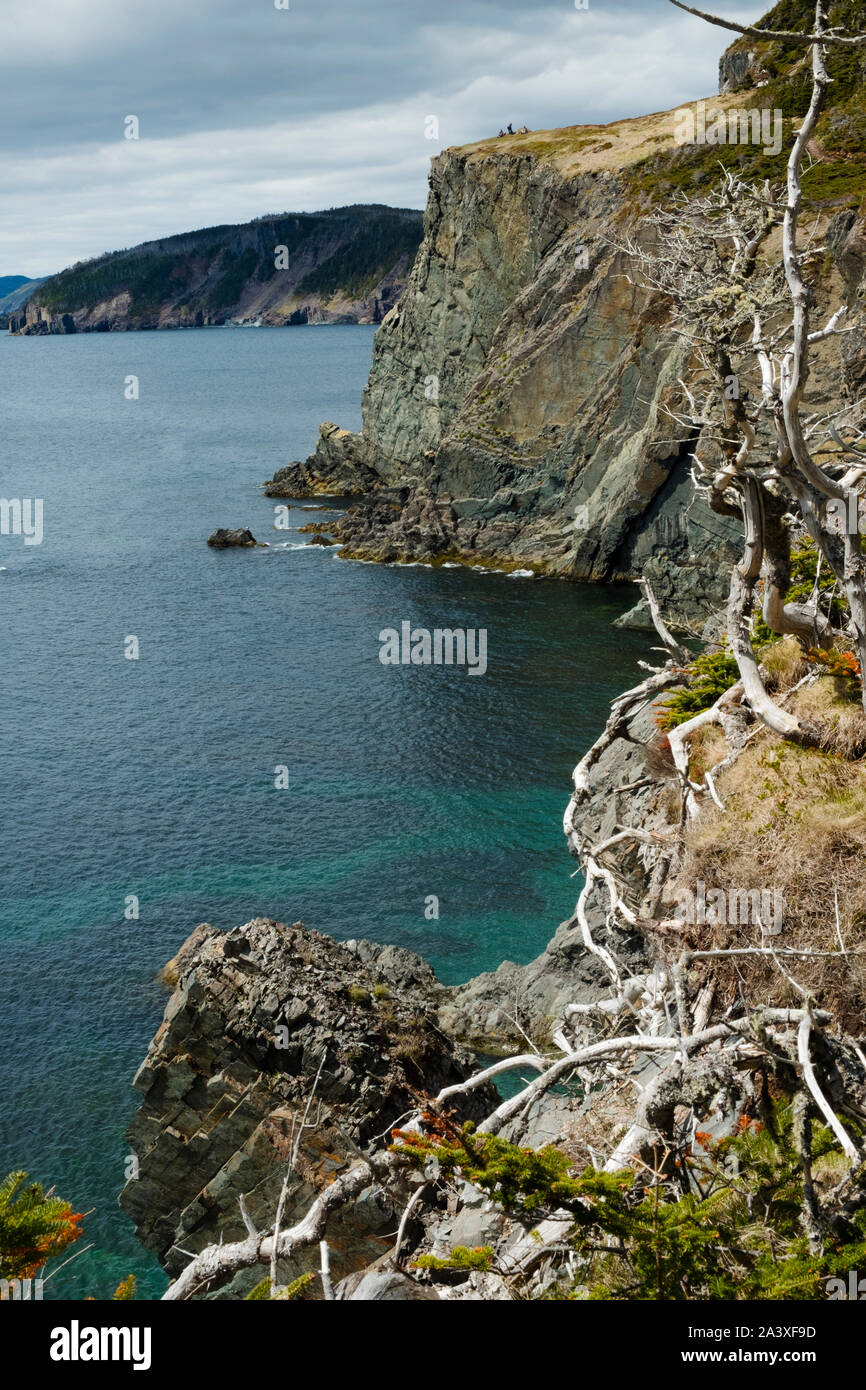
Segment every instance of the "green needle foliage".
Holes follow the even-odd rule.
[[[625,1300],[771,1300],[827,1298],[826,1281],[866,1263],[866,1211],[858,1211],[826,1238],[823,1251],[813,1253],[803,1229],[803,1178],[801,1160],[793,1141],[791,1107],[778,1107],[768,1128],[743,1118],[738,1133],[720,1141],[699,1133],[696,1153],[687,1145],[680,1157],[659,1153],[655,1161],[660,1173],[602,1172],[590,1167],[572,1176],[567,1154],[551,1146],[536,1150],[518,1147],[498,1136],[476,1135],[473,1127],[427,1136],[396,1132],[394,1150],[420,1170],[436,1159],[443,1181],[459,1177],[479,1188],[511,1215],[530,1227],[557,1209],[569,1212],[574,1221],[571,1243],[580,1263],[579,1273],[543,1296],[556,1299]],[[837,1172],[843,1160],[830,1129],[816,1125],[811,1146],[813,1166]],[[490,1267],[489,1250],[465,1251],[458,1247],[445,1262],[423,1255],[416,1264],[431,1270]]]
[[[302,1296],[304,1291],[317,1277],[313,1272],[303,1274],[286,1286],[282,1288],[272,1285],[269,1275],[261,1280],[250,1292],[246,1297],[246,1301],[293,1301]]]
[[[48,1259],[61,1253],[81,1235],[77,1224],[82,1220],[81,1214],[73,1212],[69,1203],[42,1188],[38,1182],[25,1186],[27,1175],[24,1171],[13,1171],[0,1182],[0,1279],[29,1279]]]
[[[471,1248],[457,1244],[446,1259],[430,1255],[421,1255],[415,1262],[417,1268],[439,1271],[451,1271],[470,1270],[489,1271],[494,1252],[493,1248],[488,1246]]]
[[[730,648],[700,654],[686,669],[687,687],[675,692],[659,706],[656,718],[660,730],[668,731],[710,707],[739,679],[739,672]],[[791,550],[791,582],[784,599],[785,603],[807,603],[817,586],[819,608],[838,627],[847,615],[847,602],[839,593],[835,577],[826,565],[819,571],[817,547],[807,537]],[[840,654],[815,653],[809,658],[827,666],[831,673],[843,677],[855,692],[859,684],[859,672]],[[760,658],[767,648],[783,639],[768,627],[758,611],[753,618],[753,644]]]
[[[738,666],[729,648],[701,654],[686,668],[688,687],[676,692],[660,707],[657,716],[658,727],[666,731],[689,720],[696,714],[711,707],[739,678]]]

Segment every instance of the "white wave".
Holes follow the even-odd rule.
[[[326,547],[314,546],[306,542],[288,542],[274,543],[269,546],[270,549],[284,551],[302,551],[313,550],[313,551],[326,549]]]

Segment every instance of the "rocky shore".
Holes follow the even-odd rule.
[[[286,1174],[289,1179],[283,1209],[286,1226],[302,1215],[317,1192],[343,1172],[366,1146],[396,1126],[424,1093],[467,1077],[474,1058],[439,1029],[436,1008],[443,993],[428,965],[405,950],[363,942],[340,944],[305,928],[256,919],[226,934],[200,925],[167,968],[167,979],[176,982],[163,1022],[133,1083],[144,1099],[127,1135],[140,1167],[119,1198],[144,1244],[156,1253],[169,1274],[176,1275],[193,1253],[220,1239],[232,1240],[245,1232],[245,1215],[260,1227],[272,1221]],[[388,1251],[397,1216],[392,1201],[370,1190],[328,1228],[336,1277],[367,1266]],[[470,1094],[461,1110],[466,1118],[482,1118],[493,1097],[484,1089]],[[265,1273],[259,1270],[230,1282],[218,1296],[242,1298]],[[285,1283],[302,1273],[304,1262],[280,1272]]]
[[[272,497],[354,499],[331,533],[348,557],[524,566],[569,579],[651,579],[630,622],[645,623],[649,605],[664,655],[637,687],[614,700],[606,727],[577,765],[563,824],[568,847],[584,873],[574,911],[540,955],[445,989],[418,956],[360,939],[339,943],[306,928],[257,919],[224,934],[200,925],[166,970],[175,992],[135,1082],[144,1099],[127,1135],[139,1166],[120,1202],[175,1281],[167,1297],[243,1297],[266,1277],[272,1249],[269,1294],[316,1268],[305,1296],[369,1301],[744,1297],[824,1296],[823,1278],[861,1258],[866,1202],[862,873],[862,716],[830,658],[796,643],[788,626],[731,670],[702,671],[667,625],[716,625],[743,529],[710,511],[690,479],[690,456],[702,431],[677,424],[685,348],[668,327],[667,305],[636,288],[627,261],[646,232],[628,169],[670,137],[668,112],[596,132],[556,132],[448,151],[434,162],[423,242],[405,294],[378,333],[360,435],[325,424],[314,456],[279,470],[266,486]],[[859,310],[866,290],[866,241],[861,210],[831,202],[818,216],[827,250],[816,300],[844,295]],[[847,402],[863,386],[866,342],[857,318],[843,345],[841,392],[816,335],[809,409],[819,410],[830,387]],[[736,44],[722,64],[725,93],[763,79],[765,55]],[[712,920],[689,911],[706,873],[725,909]],[[731,600],[728,629],[739,636],[750,610]],[[314,1250],[318,1239],[329,1248],[336,1290]],[[761,691],[746,695],[759,659]],[[785,901],[777,922],[763,904]],[[779,589],[798,597],[789,571]]]
[[[314,1198],[430,1095],[478,1070],[477,1053],[508,1056],[525,1050],[527,1036],[544,1048],[566,1005],[592,1003],[610,992],[605,970],[585,948],[576,918],[562,924],[543,953],[525,966],[505,961],[499,969],[452,988],[439,984],[429,964],[407,950],[360,940],[337,942],[305,927],[256,919],[225,934],[206,924],[198,926],[162,974],[173,990],[163,1021],[133,1082],[143,1100],[127,1134],[140,1168],[121,1193],[120,1204],[135,1224],[138,1236],[174,1278],[197,1250],[243,1237],[247,1217],[259,1229],[271,1223],[287,1173],[283,1225],[299,1220]],[[400,1299],[424,1296],[389,1265],[400,1204],[413,1190],[404,1182],[388,1193],[373,1186],[327,1224],[334,1278],[347,1280],[338,1297]],[[656,732],[650,713],[643,712],[616,738],[592,774],[585,821],[587,833],[605,835],[618,817],[635,812],[650,821],[654,802],[664,802],[665,784],[612,798],[613,788],[635,782]],[[465,1211],[437,1211],[409,1229],[406,1239],[419,1249],[494,1235],[510,1246],[522,1232],[468,1192]],[[549,1142],[578,1125],[586,1103],[553,1093],[534,1108],[524,1132],[532,1143]],[[458,1099],[454,1118],[481,1120],[500,1099],[489,1084]],[[651,968],[641,936],[615,931],[616,950],[636,974]],[[260,1266],[209,1290],[209,1297],[243,1298],[268,1271]],[[317,1266],[315,1250],[279,1267],[282,1284]],[[601,900],[589,909],[593,930],[605,937],[606,914]],[[477,1276],[460,1296],[499,1297]],[[645,887],[638,864],[631,865],[636,901]]]

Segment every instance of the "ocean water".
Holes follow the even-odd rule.
[[[293,531],[274,531],[274,506],[257,485],[282,464],[309,453],[323,418],[355,428],[375,330],[351,327],[211,330],[0,340],[1,493],[7,498],[43,498],[43,544],[0,535],[3,768],[0,925],[0,1173],[19,1166],[84,1210],[88,1250],[46,1284],[45,1297],[108,1297],[120,1278],[134,1271],[142,1296],[158,1297],[166,1281],[116,1205],[128,1152],[122,1133],[137,1103],[129,1084],[166,1004],[155,973],[201,920],[227,929],[261,913],[332,934],[395,942],[424,954],[449,984],[508,960],[530,960],[573,907],[577,886],[560,827],[573,764],[603,726],[610,697],[634,680],[648,641],[610,625],[634,599],[633,589],[603,590],[454,568],[384,567],[347,562]],[[390,667],[379,662],[379,631],[403,623],[488,630],[488,671],[483,677],[458,667]],[[270,549],[212,551],[205,539],[219,525],[248,525]],[[293,528],[318,517],[300,502],[290,509]],[[439,919],[425,918],[425,903],[435,894]],[[277,767],[288,768],[288,788],[275,786]],[[124,395],[131,376],[138,378],[139,399]],[[134,635],[139,659],[124,656]]]

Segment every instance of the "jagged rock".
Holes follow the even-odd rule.
[[[517,1024],[533,1037],[546,1040],[552,1023],[569,1003],[589,1003],[609,993],[609,978],[598,960],[585,952],[579,927],[573,919],[562,923],[543,953],[524,966],[506,960],[496,971],[482,974],[452,989],[440,1012],[442,1024],[451,1033],[485,1051],[523,1052],[526,1041]],[[613,836],[627,810],[627,823],[658,831],[666,831],[677,800],[665,773],[663,742],[655,723],[653,706],[641,710],[629,723],[626,735],[613,741],[590,771],[589,789],[579,816],[581,836],[592,845]],[[601,856],[625,883],[630,905],[638,911],[649,886],[649,874],[639,845],[619,846],[615,858]],[[642,937],[616,931],[615,952],[636,974],[647,966]],[[650,785],[633,787],[645,777],[649,749],[660,747],[661,777]],[[596,939],[604,943],[606,924],[604,908],[590,905],[587,916]],[[617,786],[631,788],[622,798],[615,795]]]
[[[174,957],[165,964],[158,973],[158,978],[165,984],[174,990],[182,975],[191,967],[200,948],[215,930],[208,922],[197,926],[184,943]]]
[[[673,569],[712,556],[701,584],[717,607],[724,597],[718,548],[730,545],[737,530],[692,497],[688,436],[662,412],[674,402],[683,365],[683,344],[668,331],[657,303],[628,284],[621,255],[611,253],[612,227],[621,217],[625,192],[617,171],[585,172],[523,148],[449,150],[434,160],[423,241],[405,294],[378,332],[359,435],[326,424],[311,458],[280,470],[266,486],[269,495],[304,496],[332,493],[361,498],[333,529],[343,557],[387,561],[456,559],[589,580],[639,575],[648,556],[665,552]],[[575,264],[581,245],[590,250],[587,269]]]
[[[668,554],[650,556],[641,562],[642,576],[650,583],[669,628],[693,631],[693,619],[699,615],[705,620],[710,620],[719,609],[720,566],[723,580],[734,560],[734,550],[719,532],[719,552],[714,556],[699,560]],[[654,631],[654,626],[647,603],[642,598],[636,605],[614,621],[614,626],[626,629]]]
[[[719,62],[719,92],[723,95],[763,86],[769,79],[770,75],[763,61],[765,54],[750,46],[747,39],[738,41],[725,51]]]
[[[596,146],[567,130],[446,150],[433,161],[424,235],[405,293],[377,333],[359,434],[325,425],[313,456],[279,471],[266,487],[272,495],[303,496],[332,493],[359,499],[330,532],[341,544],[341,558],[388,562],[456,560],[595,582],[640,577],[651,569],[675,603],[671,621],[697,629],[726,601],[729,573],[742,548],[740,522],[713,513],[691,482],[693,434],[677,420],[688,349],[669,327],[669,305],[637,287],[640,277],[621,248],[630,239],[647,246],[655,235],[645,219],[645,187],[635,183],[636,160],[648,152],[625,123],[605,128],[606,141]],[[823,269],[815,316],[864,294],[863,217],[849,209],[842,239]],[[763,82],[757,50],[735,44],[726,56],[725,79],[736,86]],[[860,329],[843,338],[846,389],[851,394],[866,380],[866,338]],[[837,391],[831,351],[818,349],[809,383],[819,410]],[[673,142],[675,112],[639,122],[654,155]],[[626,621],[643,622],[642,608]]]
[[[294,462],[278,470],[272,479],[265,483],[265,494],[272,497],[304,498],[325,495],[348,497],[369,491],[379,483],[379,475],[362,462],[354,448],[355,435],[331,422],[321,424],[315,457],[317,466],[311,467],[309,462]]]
[[[841,341],[845,391],[850,399],[860,398],[866,385],[866,333],[863,322],[863,310],[866,305],[866,222],[849,209],[837,215],[829,226],[827,240],[845,285],[845,301],[848,305],[848,329]]]
[[[448,1254],[457,1245],[472,1248],[496,1245],[512,1224],[501,1206],[493,1202],[479,1189],[464,1181],[456,1195],[456,1212],[436,1218],[429,1226],[426,1243],[434,1254],[441,1256]]]
[[[336,1286],[334,1292],[336,1300],[357,1301],[439,1301],[439,1296],[431,1286],[421,1284],[405,1275],[393,1270],[359,1271],[348,1276]]]
[[[259,543],[248,529],[244,528],[229,529],[219,528],[208,539],[207,544],[214,548],[247,547],[266,546],[267,543]]]
[[[563,922],[542,954],[524,966],[505,960],[496,971],[483,973],[455,988],[440,1010],[442,1025],[448,1032],[482,1051],[506,1054],[525,1050],[526,1044],[520,1027],[536,1041],[547,1043],[552,1026],[567,1004],[592,1002],[608,993],[609,977],[596,959],[586,954],[579,929],[573,922]],[[642,957],[639,939],[617,934],[617,951],[632,963],[635,971],[640,969]],[[605,916],[599,913],[593,925],[603,929]]]
[[[514,1301],[503,1278],[495,1273],[487,1272],[473,1271],[465,1282],[458,1285],[443,1289],[439,1297],[453,1301]]]
[[[465,1077],[473,1069],[471,1056],[452,1044],[437,1025],[436,1004],[441,988],[427,965],[405,951],[354,941],[347,947],[302,927],[258,918],[226,934],[208,925],[199,926],[168,968],[179,979],[163,1021],[133,1082],[144,1098],[127,1134],[140,1171],[123,1189],[119,1203],[135,1223],[139,1237],[174,1276],[195,1252],[216,1241],[244,1238],[238,1197],[245,1195],[250,1216],[261,1230],[272,1224],[284,1175],[290,1177],[283,1225],[299,1220],[321,1188],[418,1104],[419,1098]],[[327,1229],[336,1279],[386,1253],[398,1215],[376,1188],[332,1219]],[[466,1118],[482,1118],[496,1101],[491,1089],[469,1094],[462,1111]],[[245,1272],[219,1291],[221,1296],[242,1297],[266,1272],[260,1269]],[[279,1270],[284,1283],[307,1267],[303,1258]]]

